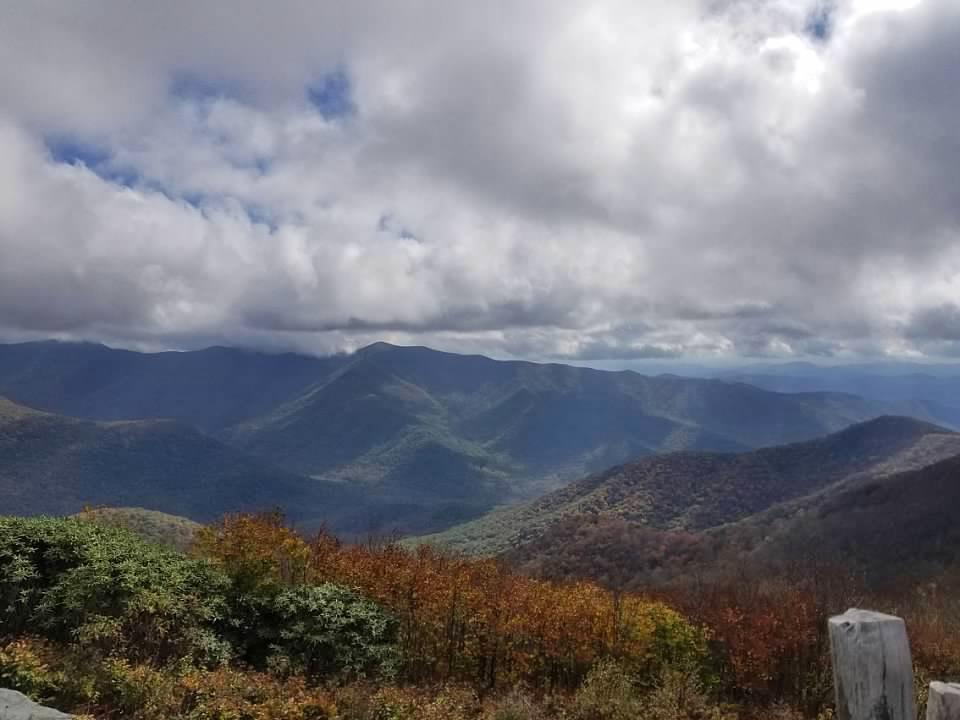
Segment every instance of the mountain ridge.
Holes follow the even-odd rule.
[[[622,590],[647,590],[735,580],[742,582],[815,573],[842,573],[844,577],[861,576],[872,587],[933,582],[960,559],[960,537],[954,509],[960,500],[960,453],[920,468],[887,474],[855,476],[734,522],[697,533],[656,530],[619,517],[595,515],[568,516],[532,542],[505,553],[504,558],[522,572],[553,579],[590,578]]]
[[[882,413],[882,408],[851,395],[822,393],[789,395],[720,380],[644,376],[631,371],[608,371],[564,365],[509,361],[378,343],[348,355],[314,357],[214,347],[202,351],[141,353],[95,345],[29,344],[0,345],[0,393],[23,405],[97,422],[166,417],[195,427],[231,447],[292,474],[352,488],[376,505],[395,509],[383,513],[384,531],[430,532],[482,514],[499,505],[529,499],[586,474],[640,456],[686,449],[732,452],[815,437]]]
[[[583,478],[531,502],[503,509],[439,534],[419,539],[462,551],[485,554],[500,553],[536,539],[564,517],[583,514],[617,516],[654,529],[699,531],[745,517],[773,505],[852,477],[881,474],[924,465],[960,453],[960,434],[919,420],[887,416],[867,421],[822,438],[735,454],[722,454],[685,451],[642,458]],[[944,438],[942,443],[925,442],[930,438]]]

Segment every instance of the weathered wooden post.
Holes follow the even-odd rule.
[[[901,618],[865,610],[851,609],[844,614],[830,618],[828,625],[832,657],[837,716],[838,720],[916,720],[912,664],[905,624]]]
[[[930,683],[926,716],[926,720],[960,720],[960,684],[934,681]]]

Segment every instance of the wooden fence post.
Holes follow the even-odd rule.
[[[926,720],[960,720],[960,684],[934,681],[930,683],[926,716]]]
[[[830,618],[828,623],[835,690],[837,720],[916,720],[912,664],[905,624],[901,618],[865,610],[851,609],[844,614]]]

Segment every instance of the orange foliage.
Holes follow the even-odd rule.
[[[497,561],[451,557],[425,545],[412,552],[393,544],[346,545],[322,532],[310,543],[283,526],[278,516],[237,515],[201,532],[196,551],[221,562],[229,571],[287,582],[333,582],[352,587],[393,611],[400,620],[400,642],[406,663],[405,676],[413,681],[463,680],[488,689],[503,683],[525,682],[543,686],[574,687],[598,659],[613,656],[634,667],[642,677],[653,678],[665,662],[697,661],[705,651],[705,636],[665,604],[630,595],[623,596],[586,582],[557,584],[518,575]]]
[[[227,515],[215,526],[204,527],[197,532],[194,543],[194,551],[201,556],[215,558],[234,579],[244,587],[250,587],[266,582],[272,582],[287,585],[306,582],[311,559],[310,548],[300,535],[285,525],[283,515],[277,511],[265,513],[251,514],[244,513]]]

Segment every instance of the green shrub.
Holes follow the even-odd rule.
[[[189,559],[175,552],[145,542],[125,530],[103,527],[73,519],[29,518],[0,518],[0,635],[10,638],[27,633],[39,634],[53,641],[69,642],[134,659],[160,662],[187,657],[205,663],[220,663],[230,658],[229,646],[217,636],[216,628],[226,620],[229,579],[206,562]]]
[[[399,664],[399,657],[396,645],[397,624],[394,618],[376,603],[341,586],[327,583],[317,586],[302,586],[285,590],[266,599],[252,630],[254,641],[269,649],[268,666],[288,674],[303,674],[314,679],[333,675],[354,678],[394,676]]]
[[[185,661],[207,666],[219,665],[233,657],[235,648],[252,664],[316,678],[331,675],[355,677],[391,675],[398,664],[395,645],[396,623],[378,604],[333,584],[287,588],[267,583],[252,589],[238,585],[231,577],[205,560],[192,559],[174,551],[143,541],[130,532],[72,519],[32,518],[0,518],[0,638],[12,639],[28,633],[134,662]]]

